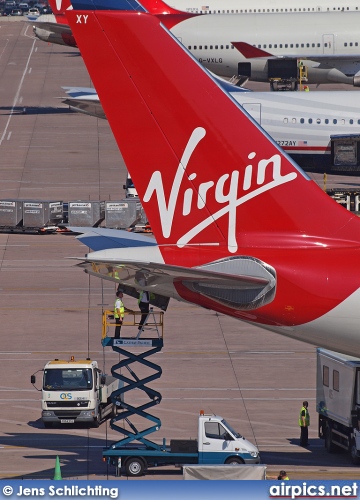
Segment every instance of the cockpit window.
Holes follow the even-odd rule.
[[[48,390],[70,391],[73,390],[87,390],[92,389],[93,385],[92,373],[91,369],[65,369],[56,368],[52,369],[48,369],[44,371],[44,376],[43,389]]]

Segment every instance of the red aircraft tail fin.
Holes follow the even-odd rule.
[[[172,35],[164,27],[156,17],[145,13],[77,10],[66,14],[124,159],[138,192],[159,245],[164,245],[164,261],[192,266],[240,253],[251,255],[255,248],[271,248],[275,251],[307,245],[331,244],[332,237],[352,239],[353,233],[348,221],[355,217],[335,203],[313,182],[209,75]]]

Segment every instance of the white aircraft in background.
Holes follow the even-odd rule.
[[[212,0],[205,2],[198,0],[168,0],[166,3],[171,7],[179,10],[193,13],[208,14],[227,14],[240,13],[244,14],[251,13],[276,13],[299,12],[354,11],[360,10],[359,4],[353,1],[345,0],[322,0],[318,1],[314,0],[256,0],[252,1],[248,0]]]
[[[357,146],[360,142],[360,99],[356,99],[352,92],[337,91],[331,92],[250,92],[231,85],[227,84],[226,89],[232,96],[294,160],[306,171],[319,171],[334,172],[339,171],[360,172],[360,164],[357,159]],[[105,114],[95,89],[89,88],[64,87],[68,96],[62,101],[72,109],[93,116],[105,119]],[[345,166],[339,164],[345,160],[340,157],[343,150],[347,150],[348,162]],[[353,156],[349,156],[352,147]],[[218,80],[223,87],[222,82]]]
[[[255,81],[269,81],[269,77],[274,76],[268,58],[247,59],[234,47],[234,43],[243,42],[271,52],[275,56],[280,56],[289,60],[293,72],[297,70],[297,60],[302,59],[308,70],[308,83],[343,83],[360,86],[360,43],[358,37],[360,21],[360,12],[324,12],[319,15],[303,13],[272,14],[271,23],[267,14],[242,14],[206,16],[187,14],[174,11],[160,0],[144,0],[143,5],[150,13],[158,15],[163,23],[193,54],[200,62],[214,73],[224,77],[232,77],[236,75],[244,75]],[[59,25],[54,28],[47,24],[37,23],[34,28],[36,36],[49,42],[58,40],[72,46],[76,43],[68,26]],[[94,8],[115,9],[119,8],[119,1],[111,0],[100,3],[90,1]],[[66,17],[61,13],[62,19]],[[63,4],[62,9],[67,6]]]
[[[73,10],[66,14],[118,145],[148,217],[157,241],[134,238],[134,244],[129,237],[125,247],[122,231],[113,231],[112,248],[86,254],[85,264],[90,274],[205,307],[289,337],[353,355],[360,355],[360,276],[357,272],[360,255],[360,219],[338,205],[319,188],[243,110],[194,59],[156,17],[143,12],[122,12],[94,11],[87,0],[76,0]],[[119,278],[109,277],[109,265],[118,271]],[[102,239],[100,228],[88,232]],[[114,238],[120,240],[116,249]]]

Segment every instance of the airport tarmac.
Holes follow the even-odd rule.
[[[277,476],[280,469],[286,469],[291,479],[358,479],[360,472],[345,454],[328,454],[317,436],[317,421],[315,409],[315,347],[280,336],[205,309],[172,301],[165,315],[164,349],[152,358],[163,368],[163,376],[152,385],[164,395],[161,404],[152,412],[161,418],[162,428],[152,438],[161,443],[163,438],[189,439],[197,437],[197,417],[200,410],[222,415],[243,435],[258,446],[270,476]],[[55,456],[60,456],[62,478],[89,479],[114,479],[114,470],[101,461],[102,447],[119,438],[106,422],[97,429],[79,427],[44,429],[40,421],[40,393],[30,385],[30,376],[55,357],[66,359],[73,355],[78,359],[91,356],[108,372],[118,357],[108,348],[103,350],[100,343],[102,308],[113,308],[115,286],[86,275],[70,257],[83,257],[87,250],[73,236],[0,234],[0,310],[1,332],[0,365],[0,478],[50,479],[54,476]],[[24,22],[3,22],[0,18],[0,198],[24,198],[44,200],[115,200],[123,198],[126,169],[107,122],[72,112],[55,98],[64,95],[61,86],[91,86],[90,80],[78,51],[34,40],[30,25]],[[303,399],[308,400],[311,419],[310,446],[307,450],[299,446],[298,416]],[[152,469],[143,479],[182,479],[181,470],[169,468]],[[328,177],[327,186],[343,185],[359,187],[360,177]],[[125,306],[137,310],[136,299],[124,297]],[[131,401],[143,403],[142,396],[135,390]],[[322,174],[311,175],[321,186]]]

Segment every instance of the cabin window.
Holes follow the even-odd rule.
[[[274,48],[277,48],[277,44],[274,44]]]
[[[204,49],[207,50],[208,46],[206,45],[205,44]]]
[[[329,387],[329,367],[325,365],[323,365],[323,385],[327,387]]]
[[[309,42],[308,44],[307,42],[306,47],[309,48],[310,46]]]
[[[290,48],[293,48],[295,46],[292,44],[290,44]]]
[[[333,124],[337,124],[337,119],[333,119]]]
[[[296,118],[292,118],[292,123],[296,124]]]
[[[339,392],[339,371],[335,370],[333,370],[333,389],[338,392]]]
[[[224,46],[222,45],[220,46],[221,50],[224,49]]]
[[[305,48],[303,47],[305,46],[303,42],[301,45],[301,48]]]
[[[300,118],[300,123],[304,124],[303,123],[305,122],[304,118]]]
[[[326,119],[324,120],[325,124],[329,124],[329,119]]]
[[[209,47],[211,51],[213,48],[213,46],[211,45]]]
[[[353,119],[350,119],[349,122],[350,125],[353,125],[354,122]]]
[[[194,46],[194,50],[198,49],[197,48],[197,46]]]
[[[279,48],[282,48],[283,47],[282,44],[279,44]]]
[[[355,42],[355,46],[358,46],[358,42]]]
[[[341,119],[341,125],[345,125],[345,119]]]
[[[353,45],[353,43],[351,41],[349,45],[350,45],[351,48]]]
[[[312,47],[314,48],[315,47],[315,43],[312,43]]]
[[[344,46],[345,47],[347,47],[347,43],[345,41]]]
[[[313,121],[312,118],[309,118],[308,121],[309,124],[312,124]]]
[[[317,43],[317,47],[321,47],[321,44],[319,43]]]
[[[202,46],[200,44],[199,49],[202,50]]]
[[[191,46],[188,46],[188,50],[191,50]]]
[[[284,47],[287,48],[288,48],[288,44],[285,44]]]
[[[287,124],[288,122],[288,118],[284,118],[283,121],[283,122]]]
[[[271,49],[272,48],[272,44],[269,44],[269,48]]]
[[[215,49],[218,49],[218,45],[215,45]]]
[[[221,440],[225,439],[226,435],[228,434],[226,430],[220,423],[216,422],[205,422],[205,434],[207,438],[214,439],[221,439]]]
[[[267,48],[267,46],[268,45],[264,44],[263,48]]]
[[[317,124],[321,124],[321,119],[319,118],[317,118],[316,121]]]
[[[299,48],[299,44],[297,42],[296,47],[297,48]]]

